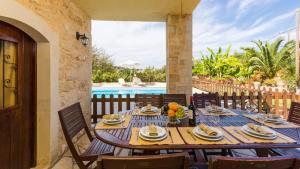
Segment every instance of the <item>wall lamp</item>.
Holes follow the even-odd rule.
[[[76,39],[80,41],[84,46],[87,46],[89,41],[89,39],[88,36],[87,38],[85,34],[81,34],[78,32],[76,32]]]

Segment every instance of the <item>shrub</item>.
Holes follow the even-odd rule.
[[[262,83],[267,86],[272,86],[272,87],[276,86],[276,80],[274,79],[267,79]]]

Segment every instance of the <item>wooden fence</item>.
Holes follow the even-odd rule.
[[[218,92],[220,96],[224,96],[226,92],[229,95],[233,95],[231,94],[235,93],[240,96],[242,92],[246,95],[250,95],[250,93],[255,94],[261,93],[263,98],[263,102],[268,106],[271,112],[280,115],[284,115],[282,116],[287,117],[291,102],[293,101],[298,102],[300,102],[300,95],[297,95],[293,92],[289,92],[285,90],[284,89],[280,91],[279,88],[275,88],[275,90],[272,90],[272,88],[261,87],[257,89],[252,85],[238,85],[220,82],[210,80],[202,79],[193,79],[193,87],[197,88],[204,91],[211,92]]]
[[[115,97],[111,94],[109,98],[106,98],[104,94],[100,97],[102,98],[97,98],[97,95],[93,95],[92,102],[92,115],[93,123],[97,123],[97,118],[101,118],[107,111],[107,104],[108,102],[109,114],[114,114],[115,110],[115,107],[117,107],[117,111],[123,111],[124,109],[124,103],[125,105],[125,110],[130,110],[131,108],[131,103],[134,102],[135,102],[135,98],[131,98],[129,94],[128,94],[124,99],[120,93],[117,98],[113,98]],[[101,110],[98,110],[98,107],[102,107],[101,108]],[[115,106],[115,103],[117,103],[117,106]],[[99,105],[100,103],[100,106]],[[98,113],[99,112],[101,113]]]

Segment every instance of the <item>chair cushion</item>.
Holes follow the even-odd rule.
[[[113,155],[115,147],[104,143],[97,139],[93,139],[91,143],[88,147],[80,156],[81,159],[85,161],[96,161],[98,156],[101,155]]]

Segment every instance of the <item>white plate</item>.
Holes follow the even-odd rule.
[[[159,109],[157,107],[153,107],[153,105],[149,111],[146,107],[141,108],[141,112],[144,113],[152,113],[150,114],[154,113],[157,113]]]
[[[241,128],[242,132],[250,136],[262,139],[271,140],[273,140],[277,138],[277,135],[269,136],[262,136],[251,133],[242,128],[242,130]]]
[[[272,119],[269,118],[264,121],[268,123],[279,124],[286,124],[286,121],[285,120],[280,118],[278,119],[274,119],[270,118]]]
[[[122,123],[125,121],[125,118],[123,118],[117,121],[113,120],[115,121],[106,120],[104,119],[102,120],[104,124],[110,125],[114,125]]]
[[[219,130],[213,127],[209,127],[213,129],[212,130],[216,131],[217,133],[217,135],[215,136],[211,136],[206,133],[198,127],[196,127],[193,129],[193,133],[194,132],[199,135],[204,137],[211,138],[219,138],[223,136],[223,135],[222,131]]]
[[[163,137],[165,134],[166,136],[166,130],[163,128],[159,126],[156,126],[158,134],[157,136],[150,136],[149,133],[149,126],[144,126],[146,127],[142,127],[139,132],[143,137],[151,138],[151,139]]]
[[[218,138],[211,138],[202,136],[198,134],[193,130],[194,131],[192,131],[195,136],[201,139],[209,141],[218,141],[223,139],[223,136],[222,136]]]
[[[260,126],[264,128],[264,130],[269,130],[267,131],[273,134],[267,135],[263,134],[255,131],[250,128],[246,125],[244,125],[243,127],[242,125],[242,130],[244,130],[248,132],[249,133],[254,134],[252,135],[257,135],[263,137],[269,137],[276,136],[276,132],[273,130],[267,127],[263,126]]]
[[[168,135],[166,134],[161,137],[157,138],[149,138],[144,136],[140,133],[139,132],[139,137],[144,140],[149,141],[155,142],[156,141],[161,141],[167,138]]]

